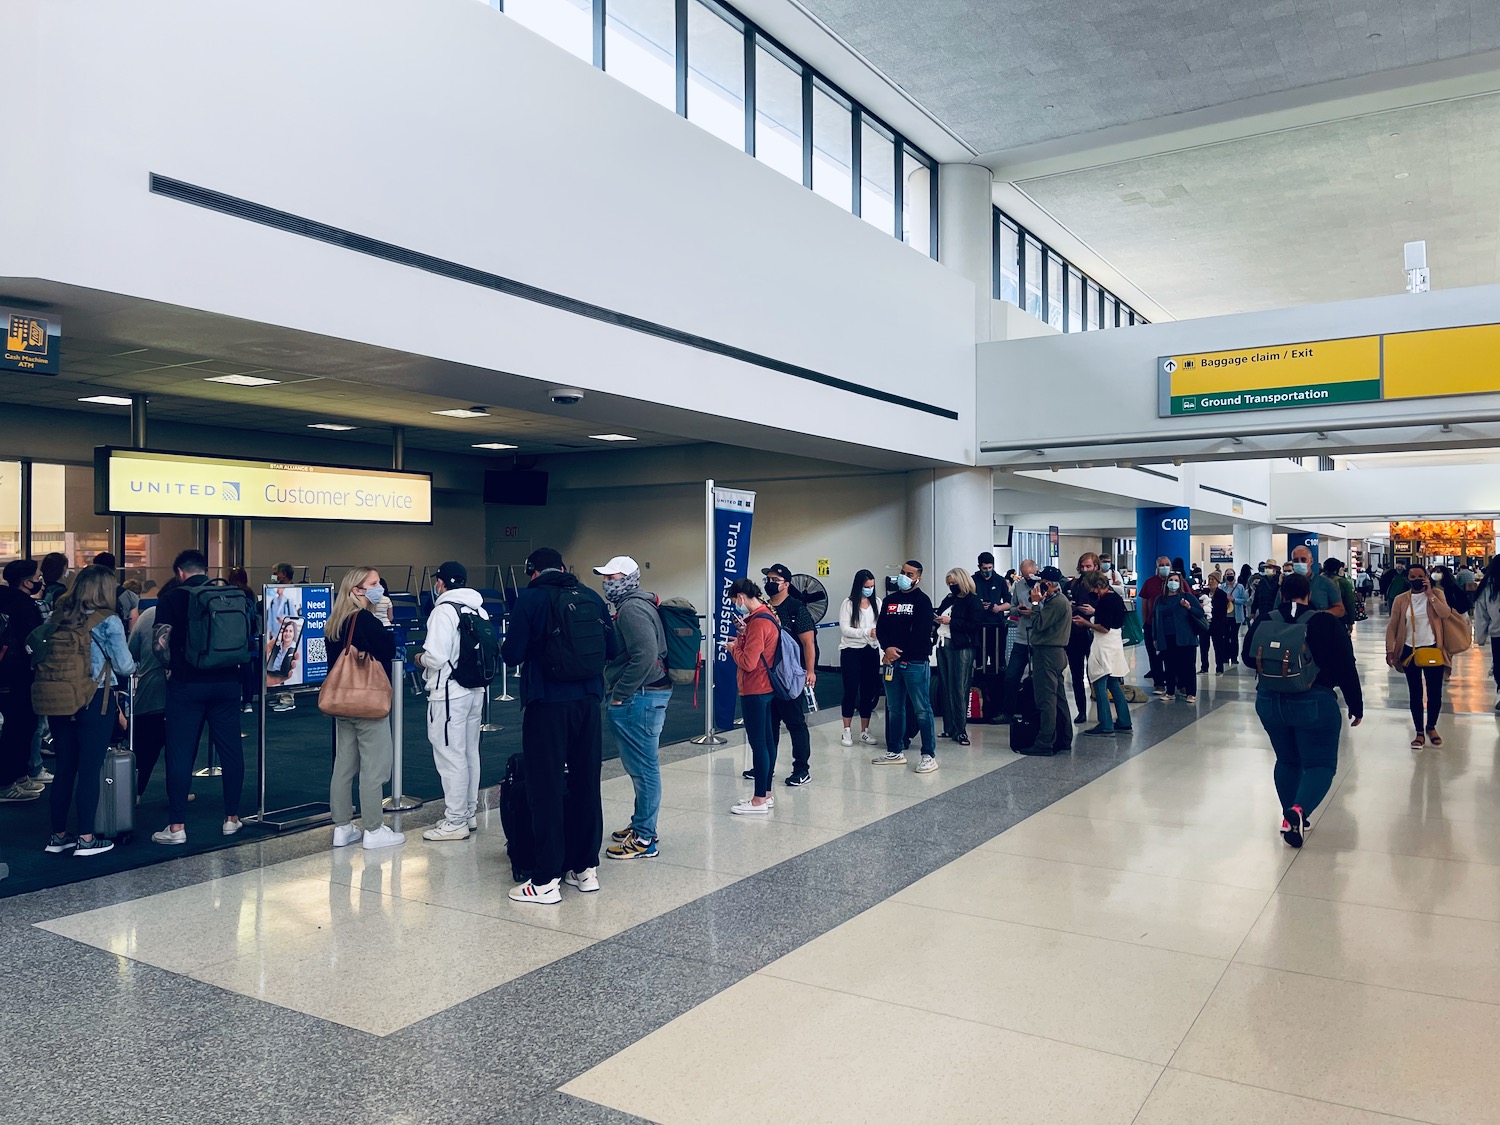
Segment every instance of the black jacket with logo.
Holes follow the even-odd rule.
[[[900,650],[900,661],[910,663],[927,663],[932,650],[934,615],[931,601],[919,587],[908,591],[892,593],[883,600],[877,624],[877,639],[882,649],[895,648]]]

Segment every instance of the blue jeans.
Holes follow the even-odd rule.
[[[887,716],[886,746],[889,751],[905,748],[906,710],[909,705],[916,714],[921,740],[922,756],[935,756],[935,730],[930,698],[931,671],[928,662],[914,663],[898,662],[894,667],[892,678],[886,682]]]
[[[1130,730],[1132,726],[1131,716],[1125,695],[1123,678],[1115,676],[1106,676],[1094,681],[1093,688],[1096,701],[1099,727],[1104,731],[1123,730]],[[1112,717],[1110,707],[1111,699],[1114,705],[1114,712]]]
[[[1299,806],[1306,817],[1327,795],[1337,768],[1338,745],[1342,727],[1342,716],[1337,698],[1331,689],[1316,686],[1303,693],[1280,693],[1262,690],[1257,693],[1256,710],[1276,755],[1274,781],[1283,809]]]
[[[752,750],[752,765],[754,773],[755,797],[769,796],[775,761],[775,752],[771,737],[770,709],[774,698],[772,692],[739,696],[747,740]]]
[[[638,838],[649,840],[656,838],[661,792],[659,741],[672,691],[668,689],[641,690],[623,704],[608,706],[607,711],[619,750],[621,765],[632,780],[635,794],[635,804],[630,826]]]

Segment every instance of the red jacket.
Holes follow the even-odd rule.
[[[772,692],[769,669],[774,666],[779,639],[780,626],[774,611],[764,606],[743,619],[739,633],[728,650],[737,665],[738,691],[740,695],[758,695]]]
[[[1154,573],[1145,582],[1141,584],[1138,591],[1139,595],[1144,601],[1142,620],[1148,623],[1153,622],[1154,616],[1155,603],[1166,591],[1166,580]]]

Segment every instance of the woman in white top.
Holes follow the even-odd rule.
[[[869,732],[870,718],[882,691],[880,672],[880,649],[875,637],[878,608],[875,575],[865,568],[855,573],[849,596],[839,608],[840,638],[839,650],[843,689],[841,710],[843,727],[840,744],[847,746],[852,745],[852,719],[857,711],[861,721],[860,741],[873,745],[876,740]]]
[[[1404,672],[1409,686],[1410,709],[1416,733],[1410,745],[1412,749],[1421,749],[1428,741],[1437,748],[1443,744],[1436,727],[1442,704],[1443,673],[1452,661],[1445,640],[1445,623],[1453,614],[1441,587],[1431,584],[1423,567],[1414,565],[1407,572],[1408,588],[1393,600],[1386,636],[1386,661],[1392,667]],[[1416,649],[1437,649],[1441,660],[1431,664],[1418,663]],[[1424,725],[1424,686],[1426,696]]]

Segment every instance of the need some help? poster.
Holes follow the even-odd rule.
[[[264,622],[261,654],[268,688],[279,688],[322,683],[329,672],[324,629],[330,612],[333,593],[332,586],[324,584],[298,585],[266,585],[263,589]]]

